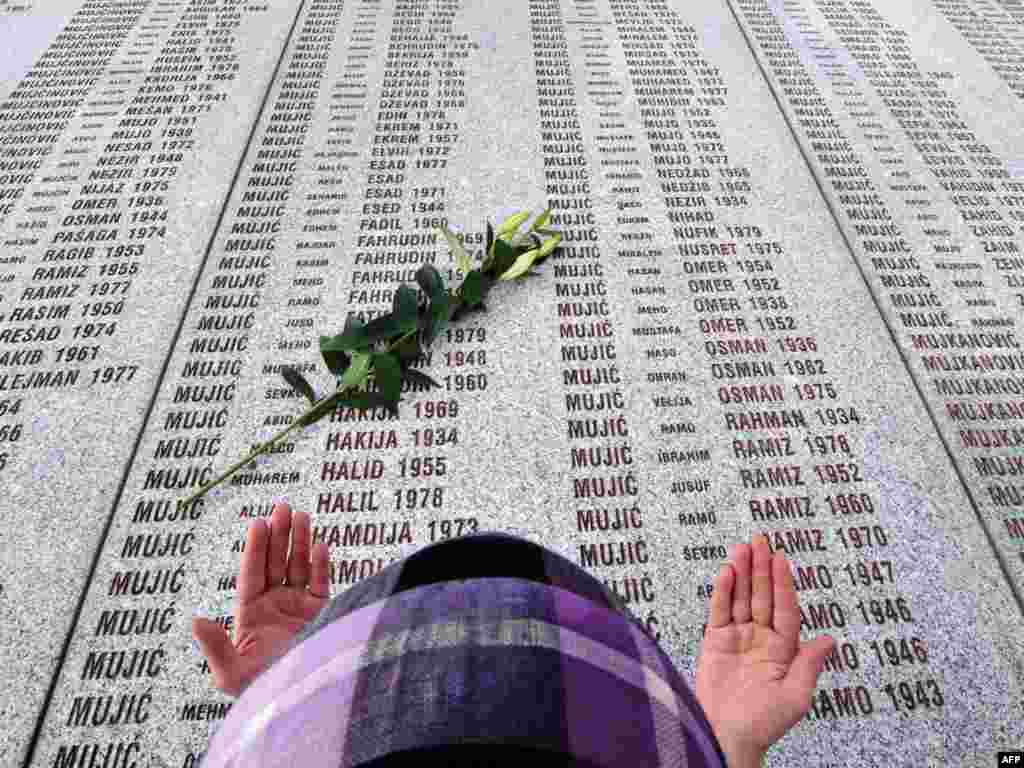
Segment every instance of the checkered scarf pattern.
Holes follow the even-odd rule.
[[[466,745],[492,750],[499,766],[502,749],[527,747],[557,759],[551,764],[617,768],[725,768],[725,757],[694,695],[666,655],[616,595],[576,565],[545,548],[514,536],[488,533],[432,544],[337,595],[295,638],[286,652],[244,690],[212,738],[202,764],[204,768],[341,768],[389,765],[388,756],[430,754],[429,764],[455,764]],[[476,562],[488,562],[487,547],[521,547],[540,567],[527,577],[491,575],[451,579],[452,565],[472,549]],[[409,585],[410,562],[420,572],[436,563],[442,579]]]

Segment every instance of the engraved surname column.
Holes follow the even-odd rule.
[[[608,286],[601,257],[591,195],[591,174],[585,149],[572,67],[560,3],[556,0],[531,0],[529,7],[536,70],[541,152],[552,223],[563,233],[563,245],[552,259],[557,305],[558,325],[570,467],[577,532],[585,534],[578,550],[579,563],[631,601],[654,599],[657,589],[646,569],[650,561],[642,510],[638,503],[641,483],[633,467],[633,449],[615,329],[611,321]],[[638,616],[655,638],[660,637],[659,620],[652,610]]]

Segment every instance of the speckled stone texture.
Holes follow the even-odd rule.
[[[205,251],[294,13],[296,2],[240,5],[236,19],[223,15],[219,29],[182,58],[196,79],[173,87],[172,117],[128,111],[140,109],[147,77],[176,27],[184,23],[185,3],[145,7],[134,28],[111,27],[110,16],[130,17],[128,8],[89,12],[82,2],[49,2],[0,18],[3,124],[1,209],[12,202],[12,210],[0,214],[0,330],[0,416],[0,670],[0,764],[14,766],[23,761],[125,473]],[[99,45],[98,19],[105,20],[104,34],[124,39],[95,74],[74,69],[82,51]],[[61,375],[78,369],[78,382],[25,389],[17,383],[33,373]],[[55,241],[58,232],[118,229],[116,239],[85,243]],[[72,225],[67,216],[121,212],[120,226]],[[11,99],[16,86],[39,76],[46,63],[51,84]],[[41,54],[60,40],[68,40],[67,62],[40,62]],[[124,302],[120,314],[84,314],[86,306],[97,301]],[[54,339],[27,341],[10,333],[59,328]],[[136,165],[100,165],[100,157],[128,157],[141,155]],[[146,161],[167,140],[166,154],[182,156],[159,164]],[[150,225],[167,227],[163,236],[130,232]],[[191,18],[205,34],[215,23],[201,14]],[[34,171],[16,165],[36,161],[36,148],[48,147]],[[132,212],[167,217],[131,222]],[[99,331],[101,322],[117,322],[113,335]],[[104,149],[110,144],[132,144],[125,153]],[[191,88],[193,112],[179,98]],[[107,384],[92,371],[111,371]],[[65,298],[46,300],[48,289]],[[149,140],[152,150],[135,150]],[[129,254],[144,245],[141,257]],[[112,245],[125,246],[113,256]],[[115,171],[104,178],[95,171]]]
[[[1018,64],[994,69],[985,56],[998,50],[1015,51],[1024,37],[1008,11],[975,12],[970,4],[918,2],[878,4],[852,12],[846,3],[828,7],[815,0],[794,4],[731,1],[762,64],[852,250],[963,480],[978,515],[1018,596],[1024,591],[1024,522],[1019,477],[1024,433],[1021,429],[1024,361],[1018,327],[1024,300],[1024,162],[1024,103],[1019,92],[1024,80]],[[825,108],[797,111],[792,95],[810,99],[809,85]],[[794,63],[809,80],[798,83]],[[769,27],[782,34],[783,43],[768,34]],[[836,162],[848,169],[846,174],[836,173]],[[968,38],[957,27],[973,31]]]
[[[538,1],[416,9],[405,3],[307,0],[293,27],[284,8],[258,44],[288,44],[192,296],[187,289],[204,253],[196,246],[189,261],[145,260],[169,285],[125,316],[171,329],[129,335],[150,387],[105,400],[83,391],[81,403],[44,402],[45,434],[62,445],[98,445],[85,414],[112,402],[102,421],[106,450],[81,450],[96,469],[45,475],[15,500],[41,522],[3,535],[4,552],[39,565],[17,594],[44,596],[51,623],[68,625],[118,483],[125,480],[62,665],[53,667],[65,630],[50,632],[53,650],[34,657],[4,638],[10,691],[40,691],[2,748],[23,756],[45,686],[58,675],[30,765],[49,766],[90,754],[125,754],[157,766],[195,766],[228,699],[214,692],[188,628],[193,614],[229,619],[244,529],[278,498],[312,514],[316,535],[331,543],[334,592],[460,527],[525,535],[582,564],[623,594],[691,680],[712,580],[730,545],[761,531],[798,566],[807,637],[829,631],[842,653],[820,679],[814,712],[770,751],[767,765],[988,766],[996,749],[1017,746],[1021,696],[1020,608],[1006,575],[1007,543],[990,539],[999,519],[982,522],[936,427],[919,360],[904,357],[893,316],[855,243],[852,253],[819,185],[822,168],[807,162],[729,5]],[[452,260],[442,242],[420,242],[439,216],[466,234],[522,208],[538,211],[557,200],[567,247],[532,279],[494,288],[488,307],[433,344],[423,367],[444,388],[403,394],[399,419],[325,420],[299,434],[192,510],[175,505],[201,477],[221,471],[303,411],[278,374],[281,363],[303,366],[318,393],[333,385],[317,354],[317,336],[339,332],[348,310],[387,311],[391,289],[427,259],[446,272]],[[93,493],[92,515],[78,510],[74,522],[89,529],[26,555],[55,506]],[[101,652],[120,649],[160,660],[127,679],[89,679]],[[226,189],[246,135],[216,137],[232,150],[202,167]],[[979,105],[1000,91],[983,59],[962,59]],[[60,547],[76,551],[76,587],[54,589],[38,573],[69,562]],[[1009,141],[992,118],[972,129],[1005,158]],[[593,363],[569,359],[596,344],[606,359]],[[153,387],[157,393],[137,446],[132,447]],[[182,312],[181,331],[164,369],[166,347]],[[18,598],[18,616],[38,616],[35,603]],[[9,477],[27,485],[29,464],[17,464]],[[590,469],[585,447],[614,465]],[[106,702],[129,723],[103,723]],[[576,409],[581,395],[593,395],[592,411]],[[613,435],[581,439],[589,425]],[[36,642],[38,620],[19,629]],[[602,553],[634,560],[604,565]],[[116,634],[113,619],[135,631]]]

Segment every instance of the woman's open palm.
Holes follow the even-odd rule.
[[[234,614],[235,637],[233,642],[221,624],[202,618],[193,618],[192,632],[209,664],[215,686],[225,693],[236,696],[254,678],[261,673],[307,622],[316,616],[326,603],[329,596],[328,551],[326,544],[318,544],[310,554],[310,519],[308,514],[298,512],[293,516],[287,504],[276,504],[273,510],[269,527],[264,521],[257,521],[249,526],[239,571],[238,594]],[[289,534],[293,541],[289,554]]]
[[[771,554],[766,536],[755,536],[750,545],[740,544],[734,549],[733,562],[723,566],[715,582],[707,625],[696,670],[696,695],[723,747],[763,753],[808,712],[819,673],[834,644],[833,638],[823,635],[803,644],[799,642],[800,618],[797,597],[789,565],[783,553]]]

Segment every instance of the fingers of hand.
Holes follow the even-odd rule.
[[[267,575],[266,571],[267,559],[270,537],[270,532],[265,522],[261,520],[256,520],[248,528],[245,547],[242,557],[239,575],[238,591],[240,603],[244,604],[256,598],[267,590]]]
[[[240,665],[238,655],[225,629],[219,624],[210,620],[196,617],[192,622],[192,632],[209,664],[216,686],[221,690],[231,695],[237,695],[240,689]]]
[[[789,692],[795,701],[809,702],[817,683],[817,679],[822,671],[825,659],[834,647],[834,640],[828,636],[821,636],[801,644],[788,673],[785,682]]]
[[[753,536],[751,543],[752,555],[752,583],[751,614],[753,619],[756,623],[768,628],[772,627],[773,586],[772,561],[772,555],[769,549],[767,537],[763,535]]]
[[[266,566],[268,587],[275,587],[283,584],[286,574],[288,546],[292,523],[291,516],[291,511],[287,503],[279,502],[274,505],[271,518],[270,529],[270,542]]]
[[[735,571],[735,584],[733,592],[732,611],[732,620],[737,623],[745,623],[751,621],[752,616],[751,607],[751,591],[752,587],[751,570],[751,546],[742,543],[735,545],[733,550],[732,565]]]
[[[788,561],[782,553],[776,553],[772,560],[774,600],[772,625],[774,629],[789,645],[794,654],[798,644],[800,624],[800,616],[797,597],[792,575]]]
[[[311,568],[310,559],[310,519],[308,513],[296,512],[293,517],[291,550],[288,558],[287,571],[287,584],[294,587],[305,588],[309,581]]]
[[[311,575],[309,589],[310,593],[316,597],[326,599],[330,594],[330,571],[328,546],[322,542],[315,545],[313,550]]]
[[[728,625],[732,620],[733,587],[735,582],[735,573],[730,564],[726,563],[720,570],[715,580],[710,606],[709,627],[716,628]]]

